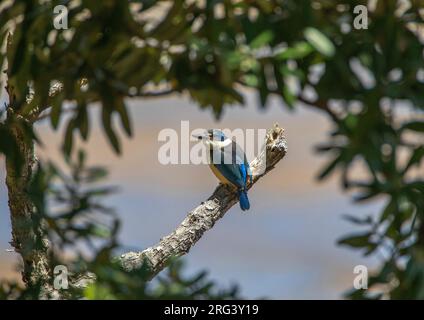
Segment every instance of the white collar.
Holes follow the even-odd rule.
[[[223,141],[215,141],[217,140],[212,141],[212,145],[217,147],[220,148],[224,148],[228,146],[232,143],[232,140],[228,138]]]

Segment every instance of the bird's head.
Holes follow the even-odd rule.
[[[203,141],[207,146],[214,145],[218,145],[222,143],[228,139],[224,133],[220,130],[216,129],[208,129],[204,134],[198,135],[192,135],[199,140]]]

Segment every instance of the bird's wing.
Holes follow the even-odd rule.
[[[244,185],[246,185],[247,181],[250,181],[251,184],[253,178],[251,169],[245,153],[243,149],[234,141],[233,140],[232,145],[233,155],[235,152],[236,163],[240,165],[239,166],[243,176]]]
[[[214,166],[218,169],[221,174],[233,184],[239,188],[245,188],[247,179],[250,175],[250,169],[244,153],[242,149],[234,142],[232,144],[226,147],[219,149],[217,153],[220,157],[221,163],[215,163]]]
[[[243,177],[242,170],[241,166],[236,164],[214,164],[214,165],[219,172],[234,185],[239,188],[243,188],[245,185],[245,178]]]

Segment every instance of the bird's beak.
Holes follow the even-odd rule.
[[[209,139],[209,138],[208,134],[193,134],[192,136],[197,139],[200,140],[205,140]]]

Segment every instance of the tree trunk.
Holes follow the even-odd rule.
[[[34,222],[35,208],[28,194],[28,188],[36,161],[34,150],[34,142],[27,139],[21,129],[16,126],[10,129],[18,144],[23,160],[22,166],[19,173],[15,166],[14,160],[9,157],[6,158],[6,183],[8,190],[10,214],[11,214],[12,238],[11,244],[17,253],[21,255],[23,263],[22,277],[24,282],[27,286],[35,286],[40,285],[42,291],[49,288],[51,281],[51,273],[48,256],[48,241],[43,235],[39,227]]]

